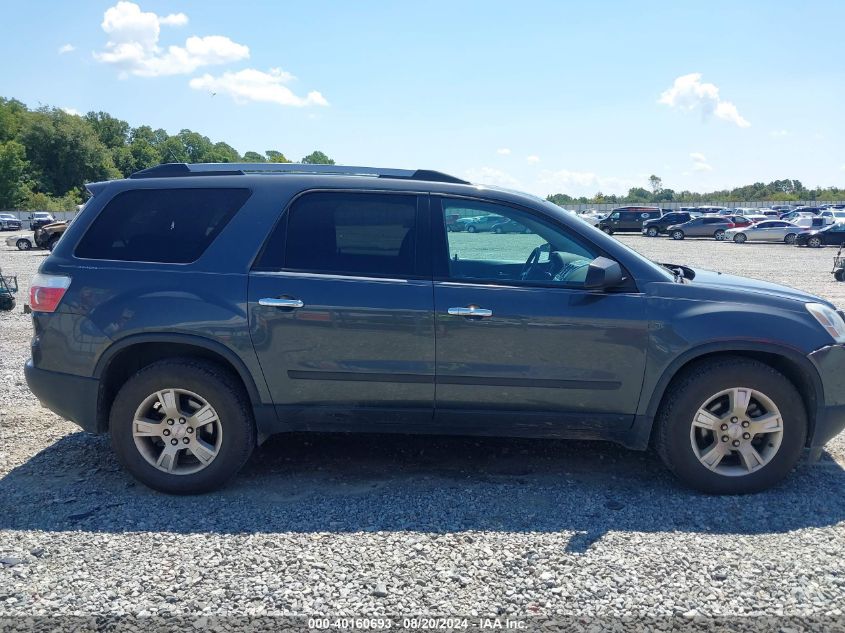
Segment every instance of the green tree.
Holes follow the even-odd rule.
[[[17,140],[26,148],[26,156],[31,165],[34,179],[34,190],[61,197],[73,189],[81,187],[84,182],[104,180],[121,176],[120,172],[115,168],[111,154],[101,141],[89,123],[81,117],[69,115],[61,110],[42,108],[28,116]]]
[[[267,155],[268,162],[275,163],[290,163],[291,161],[286,158],[283,153],[279,152],[275,150],[266,150],[265,154]]]
[[[301,163],[306,164],[334,165],[335,161],[329,158],[326,154],[321,151],[317,150],[306,156],[302,158]]]
[[[0,143],[0,209],[10,209],[18,207],[24,200],[28,192],[24,182],[28,165],[24,146],[15,141]]]
[[[652,193],[656,195],[661,192],[662,188],[662,179],[654,174],[649,177],[649,183],[652,190]]]
[[[261,154],[257,152],[251,151],[247,151],[243,156],[243,161],[249,163],[263,163],[267,162],[266,158]]]
[[[96,133],[102,143],[108,148],[113,150],[125,146],[129,137],[130,127],[128,123],[118,119],[105,112],[92,112],[87,113],[84,118],[89,123]]]

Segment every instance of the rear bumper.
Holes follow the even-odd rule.
[[[809,448],[816,448],[821,447],[845,428],[845,345],[829,345],[810,354],[809,358],[815,366],[822,382],[824,397],[823,402],[818,402],[818,406],[814,431],[809,443]]]
[[[24,371],[27,384],[42,405],[59,415],[79,425],[83,430],[93,433],[98,433],[97,410],[99,391],[99,383],[97,379],[50,371],[36,368],[31,359],[26,362]]]

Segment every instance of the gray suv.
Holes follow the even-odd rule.
[[[45,406],[93,433],[110,433],[113,447],[124,468],[148,486],[171,493],[197,493],[217,488],[238,472],[257,445],[271,434],[298,431],[384,432],[606,439],[637,450],[653,446],[671,471],[687,484],[714,494],[761,491],[785,478],[805,450],[813,457],[845,424],[845,320],[830,303],[806,293],[765,282],[650,261],[553,204],[531,196],[471,184],[435,171],[281,164],[207,165],[166,164],[134,174],[130,179],[87,185],[92,196],[31,282],[34,335],[25,373],[29,386]],[[445,220],[458,213],[516,221],[529,231],[492,236],[446,231]]]
[[[667,227],[666,231],[671,238],[677,240],[682,240],[686,237],[705,237],[714,238],[720,241],[724,239],[726,230],[734,228],[734,224],[730,218],[716,215],[707,215],[693,218],[685,222]]]

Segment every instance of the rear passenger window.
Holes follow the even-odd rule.
[[[328,273],[379,276],[410,276],[415,272],[417,196],[386,194],[314,193],[300,197],[289,209],[284,252],[284,269]],[[270,251],[279,245],[272,237],[258,267],[265,268],[279,261],[279,254]]]
[[[75,250],[76,257],[89,259],[168,263],[189,263],[198,259],[251,195],[248,189],[139,189],[119,194],[107,204],[83,236]]]

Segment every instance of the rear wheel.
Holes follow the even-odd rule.
[[[495,228],[491,231],[495,234],[502,234],[502,229],[499,227],[493,227]]]
[[[739,233],[734,236],[733,241],[738,244],[741,244],[746,242],[747,238],[747,236],[743,233]]]
[[[788,233],[784,238],[784,242],[787,244],[794,244],[796,239],[796,234],[792,233]]]
[[[25,251],[32,249],[32,244],[30,240],[26,238],[21,238],[16,241],[16,246],[18,250]]]
[[[473,226],[471,225],[466,228],[468,233],[476,233],[477,229]]]
[[[111,409],[110,426],[113,447],[119,460],[132,475],[146,485],[160,491],[177,494],[193,494],[207,492],[220,487],[234,475],[248,459],[255,445],[255,431],[248,401],[242,390],[234,386],[234,377],[215,364],[187,359],[176,359],[157,362],[142,369],[129,379],[119,391]]]
[[[0,294],[0,311],[11,311],[15,308],[16,304],[14,297],[10,294],[2,293],[4,294]]]
[[[834,276],[835,280],[840,282],[845,281],[845,269],[838,269],[834,272]]]
[[[646,232],[647,237],[657,237],[659,233],[658,229],[655,227],[649,227]]]
[[[778,483],[789,473],[800,457],[806,439],[807,420],[800,394],[787,378],[769,366],[754,360],[740,357],[725,357],[718,360],[702,362],[684,371],[670,386],[658,413],[655,446],[666,466],[689,486],[712,494],[741,494],[761,491]]]
[[[672,239],[677,240],[683,240],[685,236],[684,237],[684,232],[680,230],[674,230],[671,235]]]
[[[600,229],[608,235],[612,235],[613,234],[613,230],[611,227],[607,226],[604,226]]]
[[[717,241],[721,241],[724,240],[725,236],[725,231],[722,229],[720,229],[716,231],[715,230],[714,237]]]
[[[818,248],[822,246],[822,239],[816,236],[811,236],[807,241],[807,245],[810,247],[814,248]]]

